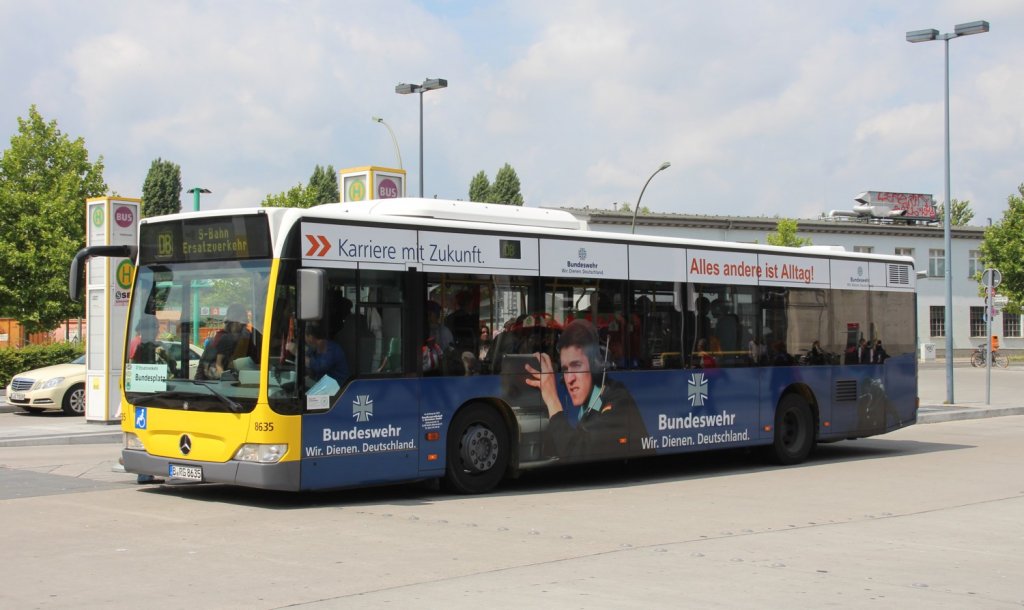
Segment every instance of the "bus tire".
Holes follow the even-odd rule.
[[[508,429],[501,415],[491,407],[475,403],[463,409],[456,415],[448,432],[445,486],[452,491],[464,494],[478,494],[492,490],[503,478],[510,456],[510,446]]]
[[[790,465],[799,463],[806,459],[813,449],[815,442],[814,420],[810,406],[804,398],[796,394],[788,394],[781,399],[776,412],[775,418],[774,439],[770,453],[776,462],[783,465]]]

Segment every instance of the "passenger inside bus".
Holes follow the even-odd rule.
[[[228,308],[224,323],[224,327],[215,334],[201,356],[200,363],[196,376],[197,379],[220,379],[226,370],[237,369],[236,359],[241,359],[249,356],[252,345],[252,336],[247,327],[248,315],[244,306],[236,302]]]
[[[133,340],[133,345],[130,349],[130,362],[142,364],[165,364],[168,368],[168,376],[177,376],[177,364],[169,355],[163,346],[156,340],[157,326],[156,318],[150,315],[144,315],[137,324],[137,336]]]
[[[351,374],[345,352],[335,341],[329,339],[319,324],[308,324],[305,331],[306,347],[305,361],[307,374],[313,382],[317,382],[326,375],[332,378],[340,386],[345,384]]]

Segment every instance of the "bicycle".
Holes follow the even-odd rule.
[[[982,344],[974,351],[971,357],[971,363],[973,367],[986,367],[987,352],[988,350],[987,345]],[[997,349],[992,352],[992,364],[1001,368],[1008,368],[1009,360],[1005,354],[1001,354]]]

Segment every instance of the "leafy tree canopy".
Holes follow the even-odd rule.
[[[469,186],[469,201],[486,203],[488,201],[491,185],[489,180],[485,172],[481,169],[472,179]]]
[[[510,164],[506,163],[496,174],[493,184],[489,183],[486,173],[481,170],[471,179],[469,197],[471,201],[522,206],[524,202],[521,192],[521,185],[517,174]]]
[[[969,200],[962,201],[952,198],[952,207],[951,226],[963,226],[968,225],[973,218],[974,214]],[[945,206],[938,206],[936,211],[938,220],[940,224],[944,224],[944,214]]]
[[[182,186],[180,165],[158,158],[153,161],[145,179],[142,189],[142,200],[141,211],[144,218],[181,212],[181,198]]]
[[[30,332],[51,330],[66,318],[84,315],[83,303],[70,301],[67,288],[69,264],[75,253],[85,245],[85,199],[106,194],[108,187],[103,180],[103,156],[91,163],[83,138],[72,139],[59,129],[55,120],[46,122],[33,104],[26,118],[18,118],[18,131],[10,140],[11,145],[0,157],[0,209],[4,215],[0,227],[0,316],[15,318]]]
[[[335,203],[340,201],[340,196],[338,184],[338,178],[332,165],[328,165],[326,169],[317,164],[309,180],[308,189],[312,192],[312,196],[315,201],[315,205],[326,203]]]
[[[986,228],[981,247],[981,258],[985,267],[998,269],[1002,276],[1002,282],[997,289],[997,293],[1009,296],[1014,307],[1008,308],[1009,312],[1020,312],[1021,305],[1024,305],[1024,183],[1018,187],[1018,193],[1008,196],[1008,205],[1001,220]]]
[[[768,244],[777,246],[798,247],[812,244],[811,238],[802,238],[797,236],[798,224],[795,219],[790,219],[780,218],[777,222],[777,227],[776,232],[767,234],[766,239]]]

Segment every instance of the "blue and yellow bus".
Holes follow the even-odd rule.
[[[129,310],[122,389],[123,459],[127,471],[188,480],[284,490],[317,490],[435,479],[458,493],[483,493],[526,470],[562,464],[757,446],[781,464],[800,463],[817,444],[880,434],[915,423],[917,414],[915,273],[912,259],[815,247],[793,248],[593,232],[566,211],[435,200],[397,199],[300,209],[257,208],[179,214],[141,220],[139,248],[102,247],[80,251],[71,274],[88,256],[130,254],[137,261]],[[203,345],[199,364],[188,360],[197,336]],[[166,358],[169,345],[184,361]]]

